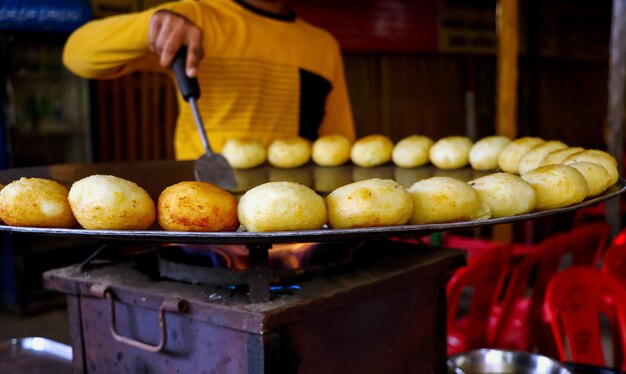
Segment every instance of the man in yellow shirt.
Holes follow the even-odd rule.
[[[114,78],[139,70],[169,70],[173,57],[183,44],[189,49],[186,64],[187,75],[198,77],[201,93],[198,103],[212,147],[219,153],[228,139],[244,137],[257,139],[267,146],[275,138],[299,135],[312,140],[324,134],[341,134],[353,141],[355,136],[352,114],[346,87],[339,45],[329,33],[302,20],[288,6],[286,0],[184,0],[165,4],[142,12],[106,18],[89,22],[74,32],[67,41],[63,57],[65,65],[76,74],[86,78],[101,79]],[[175,135],[175,150],[177,159],[195,159],[204,152],[190,109],[179,95],[180,112]]]

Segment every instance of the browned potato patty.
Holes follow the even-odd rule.
[[[72,213],[68,200],[68,189],[56,181],[38,178],[21,178],[10,183],[0,191],[0,217],[7,225],[14,226],[63,228],[75,227],[77,223]]]
[[[232,194],[210,183],[197,181],[186,181],[168,187],[160,194],[157,205],[159,225],[165,230],[176,231],[214,232],[235,231],[239,226],[237,215],[237,202]]]

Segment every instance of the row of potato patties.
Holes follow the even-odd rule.
[[[154,228],[157,220],[160,227],[166,230],[209,231],[235,231],[239,226],[236,215],[237,201],[231,193],[209,183],[199,182],[184,182],[169,187],[162,191],[156,204],[147,192],[134,182],[111,175],[93,175],[74,182],[70,189],[53,180],[38,178],[21,178],[4,186],[0,192],[0,219],[8,225],[15,226],[66,228],[80,227],[91,230],[145,230]]]
[[[155,222],[162,230],[215,232],[237,230],[241,224],[247,231],[282,231],[318,229],[326,225],[331,228],[349,228],[438,223],[505,217],[577,204],[587,198],[603,192],[610,180],[609,173],[597,163],[586,161],[582,158],[570,164],[552,164],[534,169],[520,176],[512,173],[500,172],[484,176],[468,182],[450,177],[432,177],[417,181],[408,189],[392,179],[373,178],[347,184],[332,191],[325,199],[307,186],[294,182],[267,182],[247,191],[238,201],[231,193],[207,182],[187,181],[170,186],[161,192],[156,204],[144,189],[133,182],[110,175],[93,175],[75,182],[69,190],[56,181],[38,178],[22,178],[7,185],[0,192],[0,219],[11,226],[52,227],[81,227],[92,230],[144,230],[155,228]],[[606,157],[596,152],[588,153],[596,157]]]
[[[521,175],[538,167],[551,164],[574,163],[576,158],[601,164],[611,176],[612,184],[617,181],[617,172],[615,160],[606,152],[585,149],[580,147],[570,147],[561,141],[553,140],[547,141],[538,137],[525,137],[512,140],[503,136],[488,136],[474,143],[470,138],[463,136],[450,136],[442,138],[435,142],[431,138],[421,135],[411,135],[394,144],[388,137],[381,135],[371,135],[363,137],[352,143],[343,135],[327,135],[319,138],[313,142],[300,137],[283,138],[275,140],[266,148],[255,139],[231,139],[224,145],[223,154],[234,169],[249,169],[260,165],[267,161],[273,166],[288,169],[301,166],[311,161],[320,166],[339,166],[351,161],[358,166],[368,168],[382,165],[391,162],[402,168],[413,168],[423,166],[429,163],[442,170],[453,170],[470,166],[474,169],[483,171],[498,170]]]
[[[353,143],[344,136],[336,134],[319,137],[313,142],[301,137],[287,137],[274,140],[266,149],[258,140],[238,138],[227,141],[223,149],[222,153],[232,167],[236,169],[249,169],[263,164],[266,160],[273,166],[287,169],[294,168],[307,164],[311,159],[316,165],[329,167],[343,165],[350,161],[361,167],[372,167],[385,164],[394,159],[401,166],[409,162],[414,166],[419,166],[428,162],[428,149],[434,143],[429,138],[416,136],[405,139],[396,145],[387,137],[382,135],[372,135],[361,138]]]
[[[455,170],[470,166],[475,170],[484,171],[498,171],[521,175],[524,179],[543,178],[551,173],[566,174],[573,174],[580,179],[574,171],[556,165],[565,165],[578,171],[587,183],[587,197],[599,195],[619,180],[617,161],[609,153],[598,150],[590,150],[579,147],[569,147],[563,142],[554,140],[548,141],[538,137],[525,137],[512,140],[503,136],[488,136],[474,143],[466,136],[451,136],[442,138],[435,142],[426,136],[414,135],[403,139],[391,148],[390,143],[385,137],[375,135],[360,139],[353,147],[353,151],[360,140],[371,147],[370,154],[377,154],[376,150],[384,150],[385,156],[376,158],[380,160],[392,160],[398,166],[406,168],[418,167],[430,163],[442,170]],[[365,164],[359,166],[377,166],[373,163]],[[578,189],[584,191],[582,186]]]

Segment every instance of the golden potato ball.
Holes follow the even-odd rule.
[[[619,173],[617,167],[617,162],[613,156],[608,153],[604,151],[591,149],[592,150],[585,150],[578,153],[573,154],[567,157],[563,163],[567,165],[576,162],[585,161],[597,163],[604,167],[608,172],[610,177],[609,186],[611,186],[617,182],[619,178]]]
[[[93,230],[144,230],[152,227],[156,219],[156,206],[148,193],[134,182],[118,177],[110,175],[92,175],[73,183],[69,192],[69,202],[75,217],[83,228]]]
[[[498,166],[502,171],[517,174],[519,163],[522,157],[527,151],[536,146],[545,142],[544,140],[538,137],[523,137],[514,140],[501,151],[498,161]]]
[[[168,187],[163,190],[158,199],[157,205],[158,219],[159,226],[165,230],[172,231],[207,232],[215,232],[236,231],[239,226],[237,215],[237,202],[232,194],[208,182],[194,181],[184,181]]]
[[[392,151],[392,160],[396,166],[404,168],[413,168],[425,165],[429,162],[429,151],[434,143],[432,139],[426,136],[412,135],[401,139],[394,147]]]
[[[349,228],[387,226],[402,225],[406,223],[410,217],[413,209],[413,204],[409,193],[401,184],[389,179],[375,178],[356,182],[340,187],[329,194],[326,199],[329,227],[338,229]]]
[[[495,170],[498,166],[498,158],[503,149],[511,143],[511,141],[508,137],[502,136],[488,136],[477,141],[470,150],[469,157],[469,162],[472,168],[476,170]]]
[[[440,139],[432,145],[429,151],[429,158],[432,164],[438,168],[444,170],[458,169],[467,166],[469,162],[469,153],[474,143],[467,137],[461,136],[449,136]]]
[[[408,190],[411,195],[414,204],[414,208],[409,223],[416,224],[441,223],[489,218],[484,206],[477,192],[467,183],[451,177],[433,177],[416,182]]]
[[[575,168],[581,173],[586,180],[589,188],[589,192],[588,197],[596,196],[602,193],[611,185],[610,182],[611,179],[609,174],[605,168],[599,164],[585,161],[581,161],[568,164],[568,166]]]
[[[262,143],[255,139],[235,138],[227,141],[223,148],[222,153],[233,169],[248,169],[256,167],[262,164],[266,161],[267,153],[266,149]]]
[[[308,140],[301,137],[291,137],[287,138],[282,138],[274,140],[270,145],[267,152],[267,158],[270,164],[276,167],[283,168],[295,168],[304,165],[310,160],[311,154],[311,142]]]
[[[525,181],[532,185],[535,190],[537,200],[535,210],[542,211],[570,206],[582,202],[590,192],[586,181],[584,177],[579,171],[572,167],[560,164],[556,165],[548,165],[537,168],[526,173],[521,176]]]
[[[492,218],[492,214],[490,206],[485,203],[485,202],[481,201],[480,207],[477,209],[470,219],[473,220],[485,220],[487,219]]]
[[[323,198],[310,188],[295,182],[269,182],[249,190],[240,198],[238,206],[238,220],[249,232],[288,231],[320,229],[326,222],[327,218],[326,206]]]
[[[566,158],[573,154],[581,152],[586,149],[579,147],[569,147],[567,148],[554,151],[547,154],[538,166],[542,166],[554,164],[560,164],[564,162]]]
[[[0,217],[7,225],[16,226],[60,228],[72,228],[78,224],[72,212],[68,200],[68,189],[56,181],[39,178],[27,178],[23,177],[6,185],[0,192]]]
[[[518,176],[510,173],[499,172],[481,177],[469,182],[469,185],[473,187],[477,192],[481,200],[489,206],[493,218],[508,217],[528,213],[534,210],[536,202],[536,195],[535,191],[531,185]]]
[[[359,139],[352,145],[351,152],[351,159],[354,164],[364,168],[379,166],[387,163],[391,160],[394,144],[388,137],[381,135],[370,135]]]
[[[312,159],[317,165],[330,167],[343,165],[349,161],[352,144],[348,138],[342,135],[334,134],[320,137],[312,143]]]
[[[550,152],[565,149],[569,147],[566,144],[560,141],[547,141],[533,147],[523,154],[518,165],[518,174],[522,174],[538,167],[543,160]]]

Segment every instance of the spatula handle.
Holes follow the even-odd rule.
[[[203,145],[206,154],[212,154],[213,152],[204,128],[204,126],[197,103],[195,97],[190,97],[188,101],[191,107],[193,116]]]
[[[186,102],[188,101],[191,96],[197,100],[200,96],[200,90],[198,80],[194,77],[188,77],[186,74],[185,69],[187,54],[187,47],[183,45],[178,51],[174,58],[172,65],[172,68],[175,74],[178,85],[182,95]]]
[[[211,147],[204,129],[204,126],[197,103],[197,101],[200,96],[200,91],[198,81],[195,77],[189,77],[186,75],[185,68],[187,53],[187,47],[183,45],[178,51],[174,58],[172,65],[181,94],[185,100],[190,103],[195,122],[204,148],[207,154],[213,154]]]

